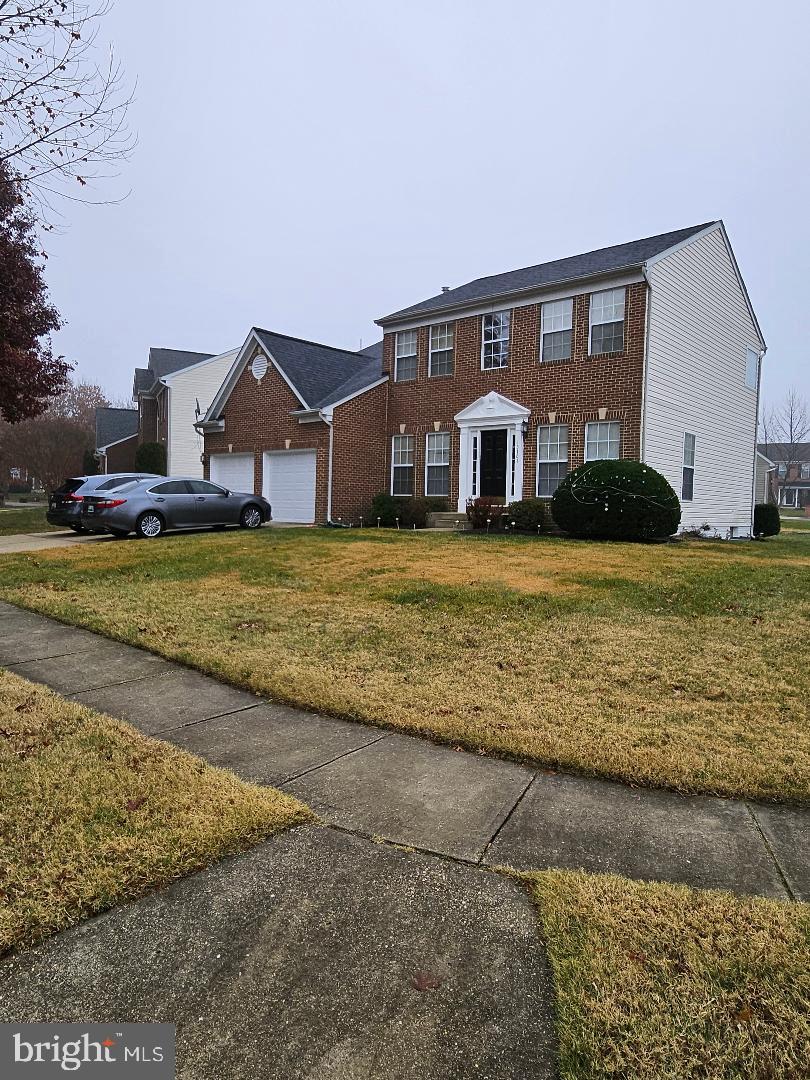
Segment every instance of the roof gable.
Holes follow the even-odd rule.
[[[382,373],[381,349],[380,356],[358,353],[253,327],[239,352],[229,373],[206,415],[206,422],[219,419],[232,390],[251,358],[256,344],[265,352],[269,360],[280,373],[305,410],[319,410],[360,392],[381,379]]]
[[[96,448],[99,449],[135,435],[138,431],[138,409],[103,407],[95,410]]]
[[[648,260],[714,226],[717,222],[708,222],[699,225],[532,266],[500,274],[479,278],[378,319],[378,324],[454,308],[557,284],[606,273],[639,267]]]

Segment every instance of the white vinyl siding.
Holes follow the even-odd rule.
[[[568,425],[540,425],[537,432],[538,446],[537,496],[541,498],[551,498],[560,482],[569,473],[568,442]]]
[[[426,440],[425,479],[425,494],[429,497],[448,497],[450,492],[450,461],[451,437],[449,432],[427,433]]]
[[[487,370],[504,368],[508,366],[509,355],[510,311],[503,311],[484,315],[482,319],[482,369]]]
[[[620,423],[616,421],[606,422],[591,422],[585,425],[585,462],[609,459],[618,459],[620,455]]]
[[[170,376],[167,389],[162,396],[168,399],[168,409],[167,470],[169,474],[203,478],[203,466],[200,459],[204,448],[203,437],[193,426],[197,419],[196,410],[198,402],[200,411],[199,420],[204,416],[228,374],[239,350],[234,350],[193,366],[186,370],[177,372]]]
[[[649,275],[652,286],[643,435],[643,459],[665,476],[677,493],[681,490],[684,428],[695,436],[700,455],[699,472],[693,499],[682,506],[681,528],[692,528],[707,523],[723,536],[732,528],[747,534],[751,524],[757,404],[757,391],[746,386],[747,350],[759,352],[763,348],[722,234],[717,228],[649,267]]]
[[[560,300],[541,304],[541,334],[540,357],[541,361],[570,359],[572,354],[572,322],[573,298]]]
[[[430,326],[429,377],[437,376],[452,375],[454,370],[454,323],[443,323]]]
[[[417,378],[417,330],[408,330],[397,333],[395,339],[395,359],[394,382],[410,381]]]

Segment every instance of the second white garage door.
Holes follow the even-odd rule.
[[[266,452],[264,456],[264,496],[271,503],[273,521],[310,524],[315,522],[316,479],[316,451],[290,451]]]
[[[254,493],[254,456],[250,454],[211,454],[210,459],[210,478],[212,482],[217,483],[231,490],[239,492]]]

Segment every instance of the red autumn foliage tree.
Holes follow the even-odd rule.
[[[71,366],[61,357],[53,357],[49,335],[61,325],[60,317],[50,302],[42,271],[42,256],[36,241],[35,222],[18,187],[8,181],[8,169],[0,162],[0,419],[13,423],[42,414],[50,399],[66,390]]]

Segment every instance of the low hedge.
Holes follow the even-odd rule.
[[[676,532],[682,514],[678,497],[666,479],[648,465],[634,460],[599,460],[586,463],[571,472],[559,485],[552,499],[552,514],[555,522],[565,532],[581,538],[628,540],[652,540],[665,538]]]

